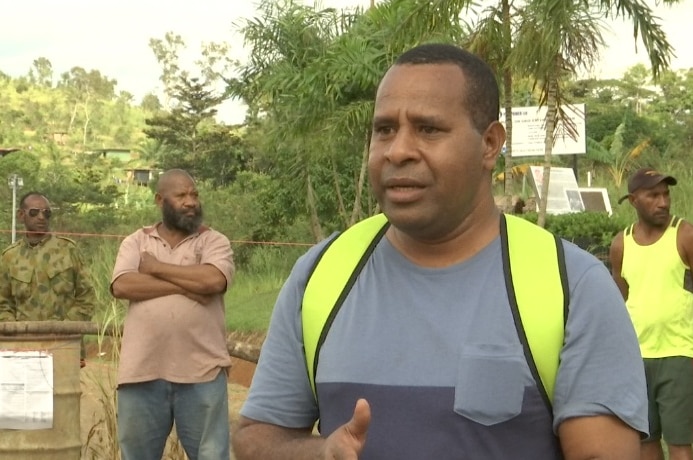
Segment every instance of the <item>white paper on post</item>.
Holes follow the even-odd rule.
[[[0,429],[16,429],[25,430],[48,429],[52,428],[53,422],[53,355],[45,351],[16,351],[0,350]]]

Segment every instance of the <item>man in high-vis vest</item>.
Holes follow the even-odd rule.
[[[693,282],[690,271],[693,254],[693,225],[670,214],[671,201],[669,187],[677,184],[676,179],[651,168],[643,168],[636,171],[628,181],[628,194],[620,199],[619,203],[627,199],[636,211],[639,220],[614,237],[610,252],[612,274],[623,295],[637,334],[645,367],[649,405],[649,437],[642,443],[642,460],[660,460],[664,459],[661,438],[666,442],[670,460],[693,460],[693,337]]]
[[[541,265],[535,276],[566,281],[564,289],[554,289],[555,282],[547,280],[546,307],[566,311],[565,322],[559,321],[560,342],[545,349],[530,344],[543,329],[534,327],[541,318],[516,318],[516,311],[533,310],[527,299],[539,301],[543,294],[527,293],[521,275],[533,272],[536,260],[544,260],[543,254],[514,258],[513,249],[533,244],[534,239],[516,241],[515,227],[534,235],[544,230],[502,215],[494,203],[491,176],[506,136],[499,120],[499,93],[495,75],[483,60],[453,45],[429,44],[415,47],[401,55],[380,82],[375,101],[368,168],[370,184],[384,216],[371,218],[311,248],[296,264],[279,295],[248,396],[231,437],[236,460],[348,459],[375,460],[639,459],[640,438],[647,435],[647,405],[645,379],[637,339],[619,291],[602,262],[571,244],[540,244],[533,250],[558,252],[559,263]],[[334,245],[364,243],[346,236],[377,223],[383,230],[367,237],[363,257],[354,265],[347,249],[342,267],[331,256]],[[555,377],[537,379],[547,368],[539,362],[547,356],[556,356]],[[319,306],[308,300],[336,287],[343,293]],[[326,257],[339,281],[333,282],[322,267]],[[305,309],[329,313],[317,321]],[[320,271],[324,286],[310,286]],[[554,320],[547,320],[546,329],[554,330]]]

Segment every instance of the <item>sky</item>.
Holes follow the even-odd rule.
[[[230,43],[232,57],[241,59],[246,55],[241,38],[235,31],[234,23],[253,16],[257,2],[253,0],[59,0],[23,0],[2,2],[3,25],[0,29],[0,71],[16,77],[27,74],[34,60],[42,56],[50,59],[56,78],[76,65],[88,70],[95,69],[118,82],[117,90],[131,92],[138,102],[148,92],[160,93],[162,85],[159,80],[161,69],[148,43],[151,38],[163,38],[168,31],[179,33],[187,45],[187,52],[181,58],[193,69],[191,62],[199,55],[202,43],[224,41]],[[641,43],[637,48],[632,37],[632,27],[622,22],[608,22],[604,37],[608,46],[603,50],[601,61],[591,74],[598,78],[614,78],[622,76],[626,69],[638,63],[649,64]],[[693,14],[693,1],[687,0],[681,5],[665,7],[652,0],[646,0],[654,9],[677,55],[672,61],[672,69],[693,68],[693,47],[687,45],[687,34]],[[227,102],[220,109],[220,118],[227,123],[239,123],[243,121],[244,109],[238,102]],[[320,5],[328,7],[368,6],[370,0],[322,0]],[[312,5],[312,0],[303,2]]]

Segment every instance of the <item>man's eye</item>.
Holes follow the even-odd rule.
[[[387,135],[393,132],[393,128],[389,126],[379,126],[374,128],[374,132],[380,135]]]
[[[427,134],[433,134],[438,132],[439,130],[436,128],[432,126],[423,126],[419,129],[423,132]]]

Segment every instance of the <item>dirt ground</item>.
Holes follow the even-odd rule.
[[[103,347],[100,353],[94,346],[87,346],[87,364],[80,372],[81,398],[80,402],[82,451],[82,460],[117,459],[113,454],[116,436],[114,423],[115,367],[112,361],[106,358],[113,355]],[[229,415],[232,423],[238,420],[238,414],[247,394],[247,390],[254,372],[255,364],[232,357],[233,365],[229,374],[228,388],[229,398]],[[171,460],[181,460],[186,458],[178,447],[169,443],[164,459]]]

